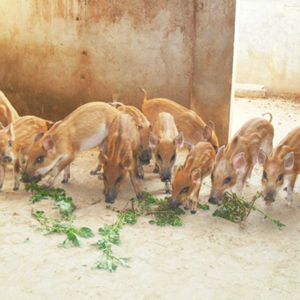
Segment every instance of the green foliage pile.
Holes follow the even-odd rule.
[[[129,269],[128,262],[130,258],[123,258],[116,257],[113,253],[113,246],[121,246],[121,241],[119,232],[123,225],[129,224],[134,225],[140,216],[150,215],[154,217],[149,223],[159,226],[182,226],[182,221],[179,217],[185,213],[180,207],[172,211],[169,207],[169,198],[159,199],[147,192],[143,192],[143,200],[133,198],[130,200],[131,208],[125,207],[122,211],[110,206],[105,207],[118,213],[117,221],[111,225],[106,224],[97,230],[101,237],[97,242],[92,244],[96,249],[102,252],[97,259],[93,269],[98,269],[107,270],[111,272],[115,271],[119,265]],[[43,227],[37,230],[46,231],[46,235],[57,233],[66,235],[65,240],[58,246],[68,248],[72,246],[79,247],[84,246],[79,237],[90,238],[94,236],[92,229],[85,227],[77,228],[73,226],[74,211],[76,207],[71,197],[66,197],[66,193],[63,189],[55,188],[46,188],[35,183],[25,184],[25,189],[33,194],[29,202],[33,204],[43,199],[51,199],[55,200],[56,204],[54,208],[59,210],[61,218],[54,218],[46,217],[45,212],[41,210],[32,211],[32,216],[36,218]],[[254,203],[262,194],[255,195],[252,201],[248,202],[243,199],[238,197],[233,193],[228,193],[225,197],[222,203],[219,207],[212,215],[221,217],[236,223],[246,220],[252,210],[256,210],[264,214],[264,216],[272,221],[279,227],[285,226],[284,224],[272,218],[254,205]],[[204,210],[208,210],[210,205],[197,203],[197,207]]]
[[[228,220],[235,223],[241,223],[247,220],[248,217],[252,210],[257,211],[263,214],[265,219],[266,218],[274,222],[279,228],[287,226],[286,225],[277,220],[276,220],[254,205],[255,201],[263,195],[259,191],[254,197],[253,195],[252,201],[248,202],[242,198],[238,197],[235,193],[226,193],[221,204],[220,204],[218,209],[213,213],[213,216],[217,216]]]
[[[52,218],[46,217],[45,212],[41,210],[37,210],[32,212],[32,216],[36,218],[43,227],[38,229],[40,231],[46,231],[46,235],[55,233],[64,234],[66,235],[66,239],[58,246],[68,248],[72,245],[76,247],[80,247],[84,246],[79,237],[90,238],[94,236],[94,235],[91,229],[86,227],[75,228],[73,224],[73,212],[76,207],[71,197],[66,197],[66,193],[63,189],[55,188],[45,188],[44,186],[40,186],[35,182],[28,184],[27,182],[25,185],[25,190],[32,193],[32,196],[29,202],[32,204],[36,203],[44,199],[49,198],[55,200],[56,204],[53,209],[59,209],[60,214],[63,218]]]

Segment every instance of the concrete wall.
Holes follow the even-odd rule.
[[[287,93],[300,94],[300,0],[239,0],[237,21],[238,27],[236,60],[236,82],[241,83],[261,84],[265,86],[270,94],[276,94]]]
[[[231,86],[232,79],[233,59],[234,32],[235,24],[235,1],[229,0],[216,1],[207,0],[203,1],[197,1],[198,4],[196,12],[196,34],[195,45],[193,91],[191,107],[206,121],[211,120],[215,123],[217,134],[220,140],[220,145],[227,144],[228,134],[228,128],[230,112]]]
[[[92,101],[111,101],[112,97],[127,104],[141,105],[142,93],[138,90],[143,86],[148,92],[149,98],[158,97],[169,98],[187,107],[193,106],[205,121],[212,119],[216,124],[222,139],[227,139],[228,119],[226,115],[210,115],[216,108],[225,107],[224,113],[227,114],[230,103],[230,94],[232,55],[234,8],[235,0],[216,0],[212,1],[182,0],[66,0],[62,1],[46,0],[0,0],[1,17],[0,24],[1,29],[0,42],[1,51],[0,62],[0,87],[21,115],[32,114],[55,120],[61,119],[80,105]],[[224,39],[219,33],[219,29],[225,34]],[[212,103],[213,109],[206,110]],[[198,106],[202,100],[204,105]]]

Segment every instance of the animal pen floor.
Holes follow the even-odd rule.
[[[66,185],[62,185],[58,179],[55,186],[64,188],[68,196],[72,196],[77,208],[75,214],[74,223],[76,227],[86,226],[93,230],[95,237],[91,239],[83,239],[85,246],[81,248],[60,249],[57,245],[64,240],[64,236],[55,234],[46,236],[35,230],[41,226],[31,215],[32,210],[43,210],[49,215],[58,216],[58,211],[52,209],[54,201],[44,200],[33,205],[28,203],[31,195],[22,188],[17,192],[12,192],[13,182],[12,169],[8,168],[0,198],[0,268],[1,272],[0,289],[0,299],[26,300],[57,299],[129,299],[252,299],[299,299],[300,287],[300,195],[299,179],[296,184],[293,207],[288,209],[285,205],[286,192],[280,192],[275,203],[270,207],[266,207],[262,199],[257,200],[257,205],[273,217],[286,224],[281,230],[273,223],[257,212],[251,212],[246,229],[241,229],[239,225],[217,217],[211,217],[217,207],[211,205],[208,211],[198,210],[196,215],[192,215],[188,212],[182,217],[183,227],[159,227],[148,223],[150,216],[140,217],[136,225],[125,225],[120,232],[122,245],[113,247],[114,254],[119,257],[131,257],[129,269],[120,267],[113,274],[107,271],[91,270],[100,252],[90,245],[100,239],[98,228],[115,222],[117,214],[113,211],[107,209],[102,192],[103,183],[94,176],[89,175],[97,160],[97,150],[91,150],[79,154],[71,167],[71,181]],[[233,104],[233,133],[247,120],[266,112],[272,112],[275,131],[274,146],[292,129],[299,125],[300,102],[277,98],[267,99],[236,99]],[[141,181],[142,189],[164,198],[163,185],[152,171],[154,165],[145,167],[145,180]],[[262,170],[257,164],[252,176],[244,190],[244,197],[249,200],[261,189],[260,181]],[[114,206],[122,209],[135,194],[128,177],[123,186]],[[207,201],[211,182],[207,178],[200,194],[203,203]]]

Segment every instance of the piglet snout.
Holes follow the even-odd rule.
[[[117,193],[112,189],[110,189],[105,195],[105,202],[108,203],[112,204],[116,201],[114,201],[117,196]]]
[[[269,203],[272,202],[276,201],[275,200],[275,197],[274,192],[268,192],[266,196],[264,198],[265,201]]]
[[[169,207],[173,210],[177,208],[178,206],[177,202],[173,200],[171,200],[169,204]]]
[[[209,198],[208,201],[209,203],[214,204],[215,204],[215,205],[219,203],[219,200],[215,197],[213,196]]]
[[[12,158],[6,153],[4,153],[2,158],[2,162],[3,164],[7,164],[12,162]]]

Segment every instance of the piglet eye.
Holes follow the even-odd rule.
[[[37,156],[36,163],[41,164],[44,162],[44,156],[39,156],[38,158]]]
[[[116,179],[115,184],[115,185],[119,184],[122,180],[122,176],[120,176]]]
[[[12,146],[12,141],[10,140],[9,139],[8,146],[9,147],[11,148]]]
[[[268,177],[266,171],[263,171],[263,179],[266,179],[267,181]]]
[[[230,184],[232,180],[232,177],[228,177],[224,179],[223,184],[223,185]]]
[[[183,194],[188,192],[190,187],[186,187],[182,189],[180,193]]]
[[[215,145],[213,145],[214,150],[217,152],[218,151],[218,147]]]
[[[212,172],[211,177],[211,181],[215,180],[214,179],[214,174]]]
[[[283,180],[284,175],[282,174],[281,173],[278,177],[277,182],[282,182]]]
[[[171,162],[175,161],[176,157],[176,154],[173,154],[170,161]]]
[[[162,158],[160,154],[157,154],[157,157],[160,162],[162,162]]]

